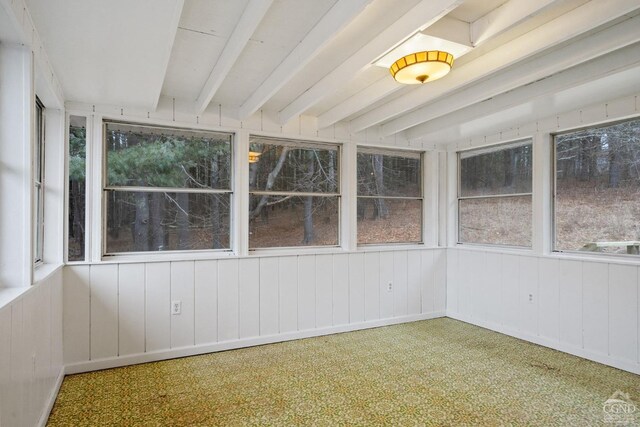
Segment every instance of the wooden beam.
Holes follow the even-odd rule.
[[[351,78],[367,67],[372,66],[372,62],[378,57],[417,32],[423,30],[455,8],[463,0],[423,0],[390,26],[383,30],[380,34],[337,67],[279,112],[279,121],[283,124],[302,113],[328,95],[335,92]]]
[[[155,111],[157,107],[160,98],[170,59],[172,50],[179,24],[184,4],[184,0],[178,0],[175,2],[171,24],[169,27],[168,40],[164,41],[165,51],[163,54],[163,64],[160,68],[161,72],[156,76],[157,82],[155,83],[156,91],[149,103],[151,111]]]
[[[503,45],[488,53],[453,70],[449,75],[442,79],[422,86],[400,98],[392,100],[350,122],[352,132],[357,132],[391,119],[430,102],[447,93],[454,91],[497,72],[505,68],[587,32],[599,26],[632,12],[640,7],[637,0],[617,0],[609,2],[592,1],[561,16]]]
[[[239,119],[245,119],[254,113],[260,108],[279,90],[289,81],[307,64],[355,17],[373,0],[339,0],[321,19],[304,38],[279,65],[260,86],[239,108]]]
[[[640,17],[635,17],[570,45],[564,47],[536,60],[535,66],[528,62],[517,64],[504,71],[481,82],[467,87],[464,91],[459,91],[450,96],[444,97],[390,121],[382,125],[381,134],[387,136],[437,118],[511,90],[538,80],[568,68],[590,60],[620,48],[640,41]]]
[[[214,96],[245,47],[247,43],[264,17],[274,0],[250,0],[243,13],[235,27],[207,80],[196,101],[196,112],[199,116],[206,109]]]
[[[482,102],[474,104],[443,117],[422,124],[407,131],[406,136],[411,140],[417,140],[427,136],[458,125],[468,126],[468,122],[477,120],[482,121],[483,117],[498,114],[508,110],[519,111],[527,116],[531,114],[534,106],[538,105],[546,114],[554,114],[553,108],[571,108],[568,104],[573,99],[566,99],[561,102],[559,98],[554,102],[540,102],[540,100],[573,88],[594,83],[601,79],[624,72],[636,74],[640,66],[640,45],[634,44],[573,68],[569,69],[537,82],[500,95]],[[630,87],[638,83],[629,81]],[[524,105],[530,105],[530,107],[519,109]],[[587,97],[592,96],[587,92]]]

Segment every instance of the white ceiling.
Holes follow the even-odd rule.
[[[578,88],[588,83],[578,81],[583,66],[594,81],[588,89],[604,87],[596,81],[615,83],[616,92],[633,89],[638,79],[630,79],[628,68],[614,69],[602,61],[593,72],[591,64],[603,56],[640,42],[640,2],[636,0],[191,0],[26,0],[34,21],[68,101],[106,104],[154,109],[161,95],[188,103],[196,113],[222,105],[241,120],[258,110],[269,111],[284,124],[303,114],[317,117],[320,128],[345,120],[353,132],[378,126],[384,136],[401,132],[413,139],[459,137],[465,123],[455,121],[482,122],[484,100],[509,95],[504,111],[530,111],[531,93],[521,88],[571,69]],[[398,85],[386,70],[372,65],[377,59],[420,30],[439,37],[473,42],[475,49],[455,61],[452,72],[439,81],[411,87]],[[630,61],[640,62],[639,49],[629,49]],[[433,132],[439,121],[456,130]],[[501,117],[500,111],[487,111],[487,122]]]

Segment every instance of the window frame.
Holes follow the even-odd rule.
[[[511,141],[506,141],[494,144],[462,150],[458,151],[456,160],[457,168],[456,205],[456,245],[511,249],[522,251],[532,251],[534,244],[533,227],[535,222],[533,217],[534,213],[533,197],[534,187],[534,178],[535,164],[534,166],[535,157],[533,152],[534,148],[534,139],[530,137],[526,138],[522,138]],[[531,244],[527,246],[493,243],[463,242],[461,239],[460,202],[463,200],[494,199],[516,197],[527,197],[531,198]],[[461,196],[462,184],[462,167],[461,162],[465,153],[478,152],[479,154],[499,151],[510,148],[515,148],[528,145],[531,145],[531,163],[532,173],[531,192],[492,195],[472,196]]]
[[[551,217],[551,253],[556,254],[563,254],[584,257],[594,257],[597,259],[604,259],[609,258],[630,261],[636,261],[640,260],[640,255],[624,253],[611,253],[592,251],[566,250],[557,248],[557,151],[556,136],[569,134],[591,129],[614,126],[622,123],[640,120],[640,116],[633,116],[616,120],[599,122],[594,124],[567,129],[549,133],[551,154],[552,167],[550,167],[552,184]]]
[[[44,235],[45,231],[44,227],[45,165],[45,106],[36,95],[35,99],[34,116],[34,128],[33,151],[34,155],[33,172],[33,221],[32,225],[33,231],[33,263],[36,267],[44,264]]]
[[[359,243],[357,230],[358,226],[357,216],[355,225],[356,229],[356,245],[358,248],[385,247],[405,247],[425,244],[425,222],[424,218],[425,212],[425,190],[424,186],[425,172],[425,152],[421,151],[383,148],[357,145],[356,150],[355,175],[356,182],[355,201],[355,208],[357,212],[357,204],[359,199],[378,199],[401,200],[419,200],[421,209],[420,216],[420,240],[413,242],[391,242]],[[358,178],[357,161],[357,157],[359,153],[368,154],[376,154],[393,157],[417,158],[420,162],[419,181],[420,195],[416,197],[412,196],[362,196],[358,194],[357,182]]]
[[[234,211],[234,187],[236,178],[235,163],[236,148],[235,147],[237,136],[234,132],[203,129],[199,128],[185,127],[117,120],[102,117],[102,126],[101,151],[102,155],[101,170],[101,192],[100,196],[101,216],[101,243],[100,248],[102,260],[109,259],[116,259],[126,257],[155,257],[167,255],[186,254],[205,254],[209,253],[224,254],[232,254],[235,246],[234,236],[235,218]],[[214,189],[183,188],[169,187],[112,186],[107,185],[108,166],[107,133],[107,127],[108,123],[155,129],[166,129],[174,131],[186,131],[200,133],[215,133],[226,134],[230,136],[230,173],[228,190]],[[210,248],[204,249],[197,249],[150,251],[108,252],[106,235],[108,218],[107,211],[107,196],[108,192],[150,192],[194,194],[198,193],[211,194],[229,194],[229,247],[217,249]]]
[[[260,140],[273,141],[271,145],[277,145],[298,148],[314,148],[330,147],[336,151],[337,157],[337,161],[338,181],[336,187],[338,193],[325,193],[285,191],[275,191],[251,190],[248,179],[246,184],[247,198],[249,201],[252,195],[281,196],[287,196],[289,195],[301,197],[309,196],[314,197],[336,197],[338,210],[337,215],[338,226],[337,227],[337,241],[335,245],[314,245],[255,247],[251,247],[250,238],[250,225],[248,220],[246,226],[246,233],[247,249],[249,254],[257,254],[263,252],[269,252],[271,253],[280,251],[286,253],[293,251],[299,252],[310,251],[321,251],[328,250],[332,251],[342,247],[342,204],[343,198],[342,194],[343,164],[342,145],[341,143],[302,139],[295,139],[288,137],[268,136],[252,133],[248,135],[247,149],[249,152],[252,142],[252,138],[259,138]]]

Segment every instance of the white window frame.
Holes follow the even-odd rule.
[[[37,96],[35,102],[34,140],[33,159],[33,258],[34,266],[39,266],[43,264],[44,260],[44,235],[45,231],[44,227],[45,165],[45,107]]]

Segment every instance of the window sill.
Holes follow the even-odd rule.
[[[63,267],[63,264],[44,263],[39,265],[34,269],[33,280],[33,285],[37,284],[42,281],[46,280],[48,278],[58,270]]]
[[[4,288],[0,288],[0,310],[9,305],[32,288],[28,286],[26,287]]]

